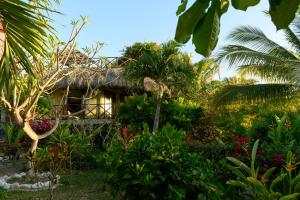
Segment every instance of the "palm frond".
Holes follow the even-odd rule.
[[[280,65],[284,66],[284,63],[286,60],[277,57],[269,54],[264,53],[239,45],[229,45],[224,47],[223,47],[216,56],[216,60],[219,62],[223,61],[227,61],[230,67],[237,67],[241,65],[262,65],[266,64],[273,65]]]
[[[19,67],[21,67],[29,73],[32,73],[32,67],[33,69],[32,61],[38,59],[39,56],[46,56],[47,52],[47,38],[49,34],[53,30],[48,24],[47,18],[39,13],[38,15],[37,9],[43,9],[35,6],[21,0],[2,0],[0,3],[0,10],[1,22],[3,26],[5,35],[6,44],[5,51],[7,51],[6,56],[1,59],[0,63],[0,74],[13,76],[13,72],[16,72]],[[5,65],[9,65],[9,67],[2,67]],[[2,81],[6,79],[1,79]]]
[[[278,57],[288,59],[294,59],[296,58],[294,54],[275,42],[271,40],[259,29],[254,27],[246,26],[242,26],[238,28],[231,32],[228,38],[232,40],[234,42],[250,48],[262,53],[269,54]]]
[[[290,29],[292,28],[288,28],[283,30],[284,34],[286,40],[295,51],[299,54],[300,52],[300,42],[299,37]]]
[[[291,22],[290,28],[297,37],[298,38],[300,38],[300,17],[298,17],[300,16],[296,17],[292,23]]]
[[[294,72],[293,68],[289,67],[287,67],[287,63],[281,64],[280,65],[276,64],[271,64],[265,63],[267,64],[259,65],[240,65],[237,70],[238,73],[242,76],[249,76],[259,77],[261,80],[271,82],[285,82],[289,81],[290,83],[294,79],[293,72]]]
[[[217,105],[233,103],[240,102],[259,102],[269,100],[286,100],[297,94],[299,92],[298,88],[293,85],[289,84],[257,84],[253,85],[230,85],[226,86],[222,89],[217,92],[214,97],[214,104]]]

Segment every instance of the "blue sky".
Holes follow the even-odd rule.
[[[78,19],[81,15],[88,16],[90,21],[81,34],[78,39],[78,43],[80,47],[90,46],[98,41],[106,43],[105,47],[100,52],[101,56],[120,56],[122,49],[126,46],[133,44],[134,42],[153,41],[160,43],[174,38],[177,21],[177,17],[175,13],[181,0],[107,0],[62,0],[61,5],[57,6],[57,10],[65,14],[63,15],[55,15],[55,28],[58,30],[59,36],[62,40],[66,40],[69,35],[71,27],[70,22],[73,19]],[[221,24],[221,31],[218,45],[215,52],[221,46],[228,44],[226,37],[232,29],[240,25],[247,25],[256,26],[260,28],[271,38],[283,45],[280,34],[276,33],[276,30],[270,19],[261,11],[268,10],[268,1],[261,0],[261,3],[255,7],[249,8],[247,12],[239,11],[232,9],[222,17]],[[202,58],[195,53],[193,45],[190,42],[184,46],[183,51],[191,53],[195,62]],[[234,72],[223,65],[221,72],[221,77],[231,76]]]

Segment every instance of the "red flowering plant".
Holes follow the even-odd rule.
[[[238,135],[233,137],[234,145],[234,149],[232,155],[234,157],[248,156],[249,154],[248,152],[249,140],[246,136],[240,135]]]
[[[241,135],[236,135],[238,136],[234,136],[232,139],[234,143],[234,149],[233,147],[232,157],[237,158],[243,161],[248,161],[251,155],[250,144],[251,144],[249,139],[247,136]],[[258,147],[256,154],[257,154],[256,157],[257,155],[256,161],[262,171],[264,171],[268,169],[271,163],[270,164],[270,159],[268,159],[267,152],[264,148],[260,147]]]

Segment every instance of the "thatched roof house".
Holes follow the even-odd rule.
[[[95,119],[102,119],[113,118],[115,114],[118,105],[128,93],[129,87],[123,76],[123,68],[109,68],[85,67],[72,68],[72,73],[64,78],[55,85],[56,91],[50,95],[50,99],[55,109],[56,114],[58,112],[65,116],[68,115],[75,115],[79,117]]]

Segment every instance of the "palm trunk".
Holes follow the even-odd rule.
[[[2,23],[0,20],[0,60],[1,60],[4,54],[5,46],[5,37],[4,28]]]
[[[162,99],[160,95],[159,95],[157,99],[156,111],[154,121],[153,130],[157,129],[159,125],[160,112],[161,108],[161,101]]]

